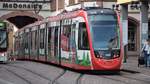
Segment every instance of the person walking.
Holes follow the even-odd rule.
[[[144,57],[145,65],[146,67],[150,67],[150,39],[147,39],[142,49],[143,54],[144,52]]]
[[[150,67],[150,39],[148,39],[148,43],[147,50],[147,66]]]

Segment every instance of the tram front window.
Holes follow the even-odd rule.
[[[89,18],[91,24],[90,27],[91,25],[92,38],[93,46],[94,50],[109,49],[112,49],[119,48],[119,44],[118,46],[119,40],[119,31],[117,30],[120,30],[116,27],[118,27],[117,22],[117,17],[113,14],[102,14],[100,15],[90,15]]]

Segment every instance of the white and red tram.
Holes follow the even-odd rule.
[[[18,59],[28,59],[41,61],[53,63],[75,69],[80,70],[120,70],[120,69],[122,62],[123,55],[122,36],[122,29],[120,23],[120,18],[117,12],[111,9],[99,8],[89,8],[85,9],[82,9],[70,12],[63,13],[56,16],[49,17],[43,20],[27,26],[19,30],[16,34],[16,45],[15,49],[16,55]]]

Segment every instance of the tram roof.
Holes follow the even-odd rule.
[[[20,29],[19,31],[23,30],[24,28],[28,28],[33,26],[37,26],[44,23],[48,22],[55,21],[62,19],[70,18],[79,16],[81,13],[85,13],[85,10],[88,14],[92,14],[95,10],[99,10],[100,13],[102,9],[103,11],[103,13],[112,14],[115,12],[109,10],[112,10],[108,8],[93,7],[88,7],[90,8],[80,9],[79,9],[72,11],[67,11],[59,14],[55,16],[50,16],[40,21],[35,21],[37,22],[28,25]]]

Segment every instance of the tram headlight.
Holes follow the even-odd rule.
[[[97,58],[98,58],[102,59],[104,55],[105,54],[99,51],[94,51],[96,59]]]
[[[0,55],[3,56],[5,56],[4,53],[1,53]]]
[[[120,50],[115,50],[113,53],[113,58],[117,58],[120,57]]]

